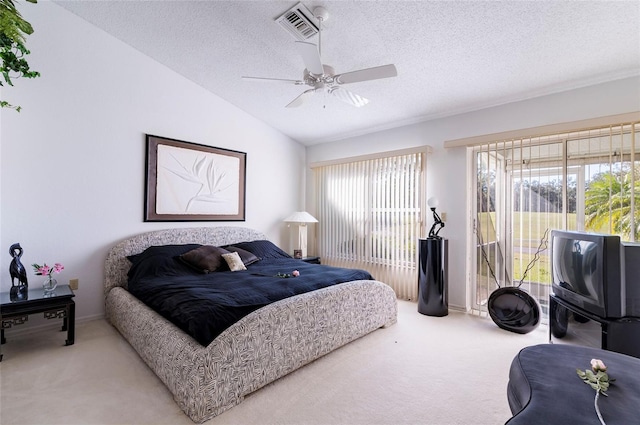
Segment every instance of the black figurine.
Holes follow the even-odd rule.
[[[10,300],[22,299],[26,299],[28,292],[28,285],[26,269],[21,262],[20,259],[23,253],[23,250],[19,243],[15,243],[10,247],[9,252],[13,259],[10,263],[9,270],[12,282],[12,286],[10,290]],[[16,285],[15,279],[19,280]]]
[[[436,208],[438,205],[438,199],[431,197],[433,198],[429,198],[427,203],[433,214],[434,222],[429,232],[428,239],[441,239],[443,238],[437,234],[445,227],[445,223],[441,220],[440,216],[436,212]]]

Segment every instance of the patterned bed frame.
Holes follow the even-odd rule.
[[[253,312],[226,330],[209,345],[204,347],[171,323],[139,301],[127,291],[127,272],[130,266],[126,256],[140,252],[152,245],[196,243],[219,246],[244,241],[266,239],[265,235],[252,229],[237,227],[210,227],[169,229],[140,234],[120,242],[111,249],[105,262],[105,310],[107,319],[122,334],[173,394],[175,401],[194,422],[201,423],[242,402],[246,395],[336,349],[379,328],[393,325],[397,319],[397,303],[394,291],[386,284],[376,281],[363,280],[344,283],[282,300]]]

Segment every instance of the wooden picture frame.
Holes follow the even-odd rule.
[[[150,135],[146,135],[146,170],[144,216],[144,221],[245,221],[246,174],[246,153]]]

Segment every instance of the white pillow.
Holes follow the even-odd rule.
[[[236,252],[225,254],[221,254],[227,263],[231,271],[236,271],[247,270],[238,253]]]

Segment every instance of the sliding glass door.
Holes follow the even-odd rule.
[[[604,129],[588,130],[567,134],[497,142],[470,148],[474,168],[473,173],[471,226],[476,243],[471,255],[472,263],[476,273],[471,274],[470,285],[473,309],[482,312],[492,291],[502,286],[519,286],[537,299],[546,314],[551,277],[548,249],[551,229],[582,230],[620,235],[623,241],[640,241],[640,156],[637,145],[639,125],[621,125]]]

